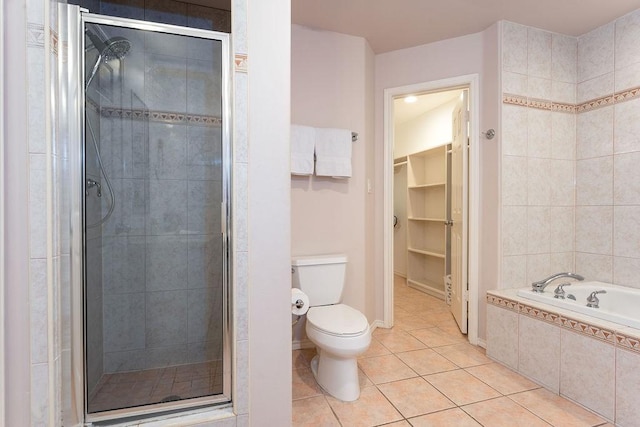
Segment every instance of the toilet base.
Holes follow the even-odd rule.
[[[358,400],[360,393],[360,388],[358,374],[357,357],[346,358],[342,358],[331,355],[319,348],[318,353],[311,361],[311,369],[316,380],[321,387],[332,396],[342,401],[348,402]]]

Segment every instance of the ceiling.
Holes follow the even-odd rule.
[[[546,30],[573,36],[581,35],[640,7],[640,0],[292,0],[292,23],[366,38],[376,54],[420,45],[482,31],[496,22],[503,19]]]
[[[416,101],[412,103],[405,102],[405,97],[394,99],[393,116],[395,126],[402,124],[450,101],[460,96],[462,91],[458,89],[458,90],[447,91],[417,95],[416,97]]]

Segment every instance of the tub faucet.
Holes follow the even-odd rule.
[[[548,278],[538,281],[531,283],[533,293],[534,292],[543,293],[545,288],[552,282],[560,278],[571,278],[582,281],[585,278],[582,276],[574,273],[568,272],[561,272],[563,273],[558,273],[548,277]]]
[[[599,299],[596,294],[603,294],[607,293],[606,290],[598,290],[600,291],[595,291],[591,293],[589,297],[587,297],[587,307],[595,308],[599,308]]]

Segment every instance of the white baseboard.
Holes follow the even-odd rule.
[[[315,346],[310,340],[306,339],[302,340],[294,340],[292,343],[292,350],[299,350],[304,349],[315,348]]]
[[[478,338],[477,341],[477,345],[485,349],[486,349],[486,340],[485,340]]]
[[[402,277],[406,279],[407,277],[406,273],[405,273],[394,271],[394,275],[397,276]]]

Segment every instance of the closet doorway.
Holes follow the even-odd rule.
[[[470,178],[469,172],[476,169],[470,161],[476,150],[472,148],[477,115],[473,96],[475,76],[387,90],[385,96],[385,212],[393,227],[385,238],[385,326],[390,327],[393,321],[393,286],[396,278],[403,277],[408,286],[447,302],[461,332],[466,334],[473,345],[477,340],[477,303],[475,229],[470,226],[476,220],[469,203],[477,181]]]

